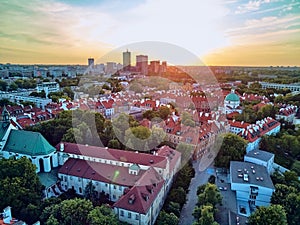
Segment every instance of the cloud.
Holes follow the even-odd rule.
[[[264,33],[264,31],[272,30],[277,31],[284,30],[291,26],[291,25],[298,24],[300,23],[300,16],[298,15],[293,15],[289,16],[281,17],[273,16],[269,17],[265,17],[258,19],[252,19],[246,20],[243,26],[227,30],[227,34],[230,36],[234,36],[242,34],[247,35],[253,34],[255,35],[261,32]]]
[[[259,10],[260,8],[263,4],[267,4],[271,2],[271,0],[250,0],[248,3],[238,6],[237,11],[236,9],[235,14],[241,14],[253,11]]]

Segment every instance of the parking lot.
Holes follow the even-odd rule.
[[[231,192],[229,175],[226,173],[218,173],[217,171],[216,176],[216,184],[218,187],[223,198],[222,201],[222,205],[218,207],[218,212],[216,216],[216,218],[217,222],[221,225],[242,225],[246,224],[246,222],[247,218],[239,215],[237,215],[237,205],[236,196],[234,191],[232,191]]]

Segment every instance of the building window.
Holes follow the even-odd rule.
[[[128,212],[128,218],[131,218],[131,212]]]
[[[83,188],[79,187],[79,193],[82,193],[82,189]]]
[[[120,212],[120,216],[124,217],[122,216],[124,216],[124,211],[122,209]]]
[[[136,214],[136,218],[134,219],[139,220],[139,214]]]
[[[116,199],[116,195],[113,195],[113,199]]]
[[[67,176],[64,176],[64,181],[67,182]]]
[[[115,188],[113,189],[116,189],[116,185],[112,186]]]
[[[108,185],[106,182],[105,186],[107,187]]]

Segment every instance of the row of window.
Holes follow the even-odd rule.
[[[129,212],[128,211],[127,216],[130,220],[132,218],[132,214],[133,213]],[[122,209],[120,212],[120,216],[123,217],[124,217],[124,212]],[[135,214],[135,219],[138,220],[139,220],[139,214]]]
[[[113,184],[113,189],[115,189],[116,190],[118,186],[118,188],[121,192],[122,190],[122,186],[114,185]],[[64,183],[65,182],[67,182],[67,176],[63,176]],[[99,182],[95,182],[96,186],[100,185],[99,184]],[[105,187],[108,187],[108,183],[105,183]],[[78,179],[79,183],[81,180],[81,179],[79,176]],[[73,180],[73,177],[70,177],[70,180]]]

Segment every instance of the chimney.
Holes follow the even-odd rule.
[[[64,151],[64,143],[60,143],[60,151]]]
[[[12,217],[11,212],[11,207],[10,206],[6,207],[3,211],[3,222],[6,224],[11,224]]]

